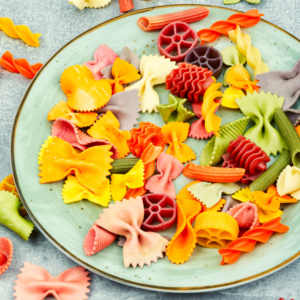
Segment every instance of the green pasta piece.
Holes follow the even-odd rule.
[[[111,174],[125,174],[132,169],[135,164],[139,161],[139,158],[120,158],[122,159],[117,159],[112,162],[111,164],[113,168],[110,171]]]
[[[284,98],[276,95],[272,95],[270,92],[266,93],[262,91],[259,93],[255,90],[253,94],[247,93],[247,95],[240,98],[235,99],[236,103],[244,114],[249,117],[256,124],[246,131],[244,135],[247,139],[249,139],[265,151],[268,155],[272,154],[276,157],[278,152],[281,153],[283,149],[288,149],[287,145],[284,138],[280,132],[273,127],[271,123],[274,117],[274,113],[276,108],[281,108],[284,102]]]
[[[299,168],[300,166],[300,138],[293,125],[287,116],[283,111],[281,108],[276,108],[274,114],[274,119],[279,130],[279,131],[283,136],[287,144],[288,148],[290,152],[291,158],[293,165]]]
[[[284,149],[278,159],[274,162],[272,166],[268,169],[259,177],[249,185],[249,189],[250,188],[252,192],[257,191],[264,191],[268,189],[273,183],[275,183],[281,172],[285,169],[287,165],[291,164],[291,159],[290,154],[288,150]]]
[[[210,166],[215,165],[222,160],[222,155],[225,154],[228,147],[230,143],[230,141],[235,140],[238,136],[243,134],[247,126],[250,119],[249,117],[244,117],[234,121],[221,126],[219,133],[221,137],[214,136],[205,146],[201,154],[200,160],[200,164],[204,166]]]
[[[242,0],[223,0],[223,3],[226,4],[235,4],[240,2]]]
[[[0,223],[13,231],[26,241],[27,241],[34,227],[34,225],[31,221],[27,220],[20,216],[19,209],[22,206],[20,200],[13,194],[9,192],[5,191],[0,191]]]
[[[260,2],[260,0],[246,0],[248,3],[253,4],[259,4]]]
[[[194,117],[195,115],[192,111],[184,107],[184,103],[188,100],[184,98],[178,98],[171,94],[169,94],[169,104],[160,104],[155,106],[165,123],[172,122],[180,122],[180,121],[184,122]]]

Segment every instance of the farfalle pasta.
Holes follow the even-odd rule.
[[[282,196],[289,194],[294,198],[298,200],[300,200],[300,170],[299,168],[294,166],[292,167],[288,165],[281,173],[278,178],[277,185],[277,190],[279,195]]]
[[[239,99],[236,99],[236,103],[237,103],[241,110],[245,115],[250,117],[255,123],[255,125],[245,132],[244,136],[249,139],[265,151],[268,155],[272,154],[276,156],[278,152],[282,153],[283,149],[287,149],[287,145],[282,135],[270,124],[273,119],[276,107],[281,108],[283,104],[284,99],[276,96],[269,93],[265,94],[264,92],[257,93],[256,91],[252,94],[247,93],[247,96],[243,96]]]
[[[6,177],[0,182],[0,191],[5,191],[9,192],[18,197],[19,197],[12,174],[11,174]]]
[[[104,44],[101,44],[96,50],[94,53],[94,61],[89,61],[84,63],[83,65],[89,68],[93,74],[94,78],[97,80],[99,80],[103,78],[103,76],[101,72],[105,67],[112,65],[118,56],[114,51]],[[74,0],[77,1],[82,1],[80,0]],[[96,0],[91,0],[94,1],[98,1]]]
[[[48,114],[47,120],[49,121],[53,121],[59,118],[61,118],[69,120],[75,125],[78,127],[86,127],[91,125],[95,122],[97,117],[98,117],[98,114],[94,112],[74,112],[74,110],[69,107],[66,102],[62,100],[53,107]]]
[[[94,146],[111,145],[112,158],[117,158],[118,154],[117,148],[107,140],[98,140],[90,137],[80,130],[70,121],[62,118],[58,118],[53,124],[51,132],[52,137],[58,137],[62,139],[70,144],[75,148],[79,149],[83,151],[89,148]]]
[[[7,270],[11,263],[13,255],[13,245],[10,239],[6,237],[0,237],[0,257],[2,257],[0,268],[0,275],[1,275]]]
[[[124,174],[112,174],[111,177],[111,185],[112,199],[115,201],[121,201],[124,197],[126,194],[127,188],[133,189],[143,187],[144,185],[144,165],[141,159],[137,163],[128,173]]]
[[[139,100],[140,96],[138,96],[138,89],[134,89],[127,91],[121,92],[114,94],[106,105],[97,111],[101,114],[110,111],[113,113],[118,120],[120,124],[120,129],[128,131],[132,129],[134,125],[138,123],[137,119],[140,117],[139,113],[141,110],[139,106],[140,104]]]
[[[188,260],[194,250],[196,243],[196,236],[194,231],[192,225],[196,217],[201,211],[201,204],[197,200],[184,198],[185,197],[177,197],[177,228],[176,232],[168,244],[166,254],[169,260],[173,263],[178,264],[182,264]]]
[[[60,81],[61,87],[63,91],[66,95],[68,99],[67,103],[69,107],[75,110],[82,112],[86,112],[95,110],[100,108],[104,106],[109,100],[111,96],[112,92],[111,87],[108,81],[104,79],[99,80],[95,80],[92,72],[85,66],[80,65],[76,65],[68,68],[63,71]]]
[[[155,146],[163,147],[161,148],[164,150],[166,143],[165,137],[163,131],[162,133],[162,129],[153,123],[147,122],[140,122],[139,124],[139,128],[133,128],[130,133],[131,133],[131,137],[128,141],[127,139],[127,144],[130,150],[134,156],[139,157],[140,157],[149,144],[153,144]]]
[[[160,174],[152,176],[146,183],[145,188],[152,193],[159,193],[168,195],[174,198],[176,197],[176,191],[172,180],[175,180],[182,172],[184,167],[176,158],[172,156],[167,154],[161,153],[157,159],[156,168]]]
[[[188,99],[175,97],[174,95],[169,94],[169,103],[167,104],[162,104],[156,105],[156,109],[160,114],[165,123],[172,122],[176,122],[180,121],[184,122],[195,116],[193,112],[188,109],[184,107],[184,104],[187,100]]]
[[[166,89],[168,90],[177,97],[186,98],[190,101],[196,102],[200,101],[199,97],[204,95],[205,92],[208,88],[215,80],[212,76],[213,72],[205,68],[199,67],[198,66],[185,63],[179,63],[177,68],[173,69],[166,78]]]
[[[13,21],[9,18],[1,17],[0,20],[0,31],[4,31],[5,34],[15,39],[21,39],[27,44],[30,46],[35,47],[39,47],[39,37],[42,35],[37,33],[32,33],[30,29],[25,25],[14,25]]]
[[[269,71],[269,67],[263,62],[261,58],[261,54],[259,50],[251,45],[251,36],[248,34],[242,33],[239,25],[237,25],[236,29],[228,32],[229,37],[233,42],[237,44],[238,49],[245,57],[246,55],[248,65],[254,70],[254,74],[255,76],[259,74],[265,73]]]
[[[24,262],[24,268],[20,268],[21,272],[17,277],[19,278],[15,282],[14,291],[16,292],[12,295],[18,300],[34,300],[43,299],[50,295],[54,296],[58,300],[70,300],[74,299],[79,300],[89,299],[86,294],[90,292],[88,287],[90,278],[88,276],[90,273],[80,266],[68,269],[57,276],[50,275],[47,270],[37,265],[26,262]]]
[[[92,8],[99,8],[103,7],[107,5],[112,1],[110,0],[69,0],[69,3],[74,5],[81,10],[85,8],[85,7]]]
[[[233,109],[238,109],[239,107],[236,102],[235,99],[240,98],[244,95],[244,92],[240,89],[233,86],[229,86],[224,92],[221,103],[222,106],[225,107]]]
[[[123,84],[128,84],[137,80],[141,77],[138,73],[138,70],[132,65],[128,62],[124,60],[122,60],[118,57],[115,61],[112,67],[112,74],[114,79],[107,79],[110,84],[112,88],[112,94],[115,94],[124,91]]]
[[[166,59],[165,57],[156,55],[154,56],[151,55],[147,56],[143,55],[141,59],[140,64],[140,72],[142,76],[142,79],[128,87],[124,90],[139,89],[139,93],[141,105],[141,109],[143,113],[148,112],[150,113],[154,111],[157,112],[155,106],[160,104],[159,97],[157,93],[153,88],[154,85],[165,83],[167,75],[176,67],[175,62],[171,62],[170,59]]]
[[[117,202],[114,204],[110,204],[108,209],[105,209],[104,212],[96,222],[96,224],[113,233],[119,235],[127,237],[123,247],[123,252],[124,266],[128,268],[131,264],[134,268],[138,265],[142,268],[144,264],[150,266],[151,262],[157,262],[157,258],[162,258],[168,244],[168,241],[158,234],[153,232],[144,232],[141,228],[144,216],[144,210],[143,201],[141,197],[131,198],[128,200],[125,199],[121,202]]]
[[[120,124],[118,120],[112,112],[108,111],[100,117],[93,126],[88,129],[87,132],[89,135],[96,139],[102,140],[103,139],[108,141],[116,147],[118,151],[118,158],[122,158],[126,156],[130,151],[127,145],[127,141],[130,139],[130,132],[126,131],[120,131]]]
[[[108,179],[103,182],[98,194],[97,195],[92,192],[79,183],[78,179],[72,175],[68,175],[67,179],[64,184],[62,192],[62,196],[64,203],[68,204],[80,201],[85,199],[96,204],[103,206],[108,206],[111,197],[110,184]]]
[[[205,93],[203,98],[202,113],[203,118],[205,121],[205,130],[208,132],[212,132],[217,136],[219,136],[219,130],[221,123],[221,119],[220,117],[215,115],[215,113],[218,108],[220,104],[215,102],[216,97],[217,98],[221,98],[223,94],[219,91],[217,91],[221,86],[223,84],[219,83],[214,83],[207,89]]]
[[[74,174],[80,183],[85,187],[97,194],[99,193],[104,182],[109,174],[109,169],[112,168],[110,164],[113,160],[111,159],[112,151],[110,153],[111,145],[98,146],[90,148],[78,154],[76,153],[74,149],[70,144],[59,138],[53,137],[44,150],[42,155],[42,159],[39,176],[41,176],[40,183],[46,183],[60,181],[70,174]]]
[[[187,190],[197,199],[202,203],[208,208],[210,208],[217,204],[221,199],[222,193],[229,194],[233,194],[238,191],[240,188],[239,184],[233,183],[215,183],[203,182],[199,182],[199,183],[191,185]]]
[[[180,161],[180,163],[184,163],[192,160],[196,158],[196,156],[192,149],[187,145],[182,143],[187,139],[189,131],[189,124],[181,122],[172,122],[167,124],[162,127],[162,132],[165,136],[166,143],[170,145],[166,151],[166,154],[172,155]]]
[[[260,86],[259,92],[264,91],[265,93],[270,92],[279,96],[280,97],[284,97],[285,100],[282,108],[284,111],[292,107],[296,102],[299,98],[300,94],[300,58],[295,64],[291,71],[280,71],[282,70],[271,71],[263,74],[259,74],[255,77],[258,81],[257,86]]]

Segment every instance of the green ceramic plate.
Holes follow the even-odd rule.
[[[136,24],[138,19],[142,16],[158,15],[187,9],[192,6],[177,5],[131,12],[101,24],[80,35],[65,46],[52,57],[32,81],[19,107],[13,129],[11,151],[13,173],[21,199],[32,219],[48,239],[69,257],[93,272],[124,284],[155,290],[186,292],[216,290],[235,286],[246,283],[267,275],[286,265],[299,256],[300,246],[299,236],[300,224],[299,217],[300,205],[288,205],[284,210],[282,222],[290,227],[290,231],[284,235],[274,234],[266,245],[258,245],[252,253],[242,255],[235,265],[220,266],[221,257],[216,250],[208,249],[197,246],[189,261],[181,265],[174,265],[165,257],[149,267],[139,268],[125,268],[123,264],[122,249],[115,243],[92,257],[85,256],[82,247],[84,238],[89,229],[102,211],[101,207],[86,201],[67,205],[63,203],[61,195],[63,181],[50,184],[39,184],[37,158],[40,147],[50,134],[52,123],[46,120],[49,110],[59,101],[66,98],[60,87],[59,81],[62,73],[67,67],[93,59],[93,53],[100,44],[104,43],[120,54],[123,47],[127,46],[140,55],[158,54],[156,43],[158,32],[144,33]],[[271,69],[291,70],[298,56],[300,41],[283,30],[265,21],[261,21],[257,26],[243,31],[251,34],[253,45],[260,49],[263,57]],[[214,21],[227,19],[234,10],[208,6],[211,14],[204,20],[191,25],[197,31],[202,28],[209,27]],[[241,117],[241,113],[236,110],[228,110],[221,107],[218,111],[223,124]],[[190,139],[186,142],[198,154],[195,163],[199,163],[199,156],[206,142]],[[159,114],[142,114],[139,120],[153,122],[162,127],[163,122]],[[232,44],[224,35],[213,45],[220,50]],[[160,95],[161,102],[167,103],[168,94],[163,85],[156,88]],[[191,180],[180,176],[175,183],[177,192]],[[175,226],[162,234],[172,236],[175,231]],[[224,80],[220,76],[219,81]]]

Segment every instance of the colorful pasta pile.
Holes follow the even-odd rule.
[[[300,137],[289,118],[290,108],[296,101],[293,95],[300,90],[294,80],[298,75],[299,64],[290,72],[272,73],[264,62],[259,49],[252,46],[250,35],[243,33],[241,28],[255,26],[263,15],[256,10],[234,14],[225,21],[218,21],[207,29],[200,29],[197,34],[188,23],[198,21],[208,16],[208,9],[196,8],[163,16],[143,17],[138,20],[138,25],[143,31],[162,30],[158,36],[157,44],[160,55],[144,55],[140,58],[125,46],[120,56],[104,44],[95,51],[94,60],[67,68],[61,75],[60,86],[66,97],[49,111],[48,121],[53,121],[52,130],[41,147],[38,158],[40,184],[65,180],[62,191],[62,199],[67,206],[84,199],[106,208],[87,233],[83,243],[83,250],[86,255],[93,255],[114,243],[117,236],[122,236],[124,267],[149,265],[166,255],[171,262],[177,264],[185,263],[193,253],[196,246],[219,249],[221,265],[235,263],[243,252],[252,252],[257,242],[266,243],[273,233],[286,233],[290,228],[280,223],[283,212],[280,204],[297,203],[300,198]],[[15,223],[25,222],[26,231],[10,228],[27,240],[33,225],[24,221],[17,211],[20,205],[14,189],[5,183],[0,194],[0,203],[11,202],[6,211],[0,209],[0,222],[9,227],[9,223],[4,221],[10,210],[15,212]],[[220,105],[232,109],[240,109],[244,117],[225,124],[218,110]],[[219,51],[203,43],[216,41],[221,34],[228,35],[228,40],[236,44]],[[37,68],[27,64],[28,70],[18,69],[21,63],[6,54],[1,63],[11,66],[33,77]],[[151,122],[139,122],[140,113],[159,113],[164,124],[162,128]],[[189,144],[191,139],[208,141],[200,155],[200,161],[196,161],[196,154]],[[168,103],[164,103],[153,86],[163,83],[169,92]],[[159,233],[177,225],[175,234],[167,239]],[[176,181],[179,176],[189,182],[180,191],[176,190]],[[224,82],[216,82],[221,73],[223,64],[229,66],[224,75]],[[280,83],[287,84],[288,80],[292,84],[293,96]],[[246,62],[255,74],[253,79],[245,66]],[[279,156],[270,167],[270,155]],[[97,7],[105,5],[110,1],[96,1]],[[84,4],[74,0],[70,2],[83,8]],[[280,84],[268,85],[272,78]],[[201,38],[201,46],[197,46],[197,37]],[[125,7],[131,1],[120,1]],[[228,86],[224,92],[222,86]]]

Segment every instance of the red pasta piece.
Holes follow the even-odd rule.
[[[128,11],[134,8],[134,6],[132,0],[119,0],[119,4],[120,12],[123,13]]]
[[[12,260],[13,254],[13,245],[10,239],[6,237],[1,237],[0,240],[0,275],[4,273],[8,268],[9,267]]]
[[[87,256],[91,256],[95,254],[104,249],[113,243],[116,238],[116,235],[102,228],[96,224],[94,224],[89,230],[84,240],[83,247],[84,252]]]
[[[43,65],[44,64],[38,63],[34,65],[30,65],[29,62],[25,59],[14,59],[12,54],[8,51],[6,51],[2,56],[0,59],[0,65],[4,68],[11,72],[15,73],[19,73],[26,77],[30,79],[32,79],[35,75],[40,69]]]
[[[223,259],[220,265],[226,264],[230,264],[234,263],[238,260],[241,253],[244,252],[249,252],[253,251],[255,246],[257,242],[266,243],[274,232],[280,233],[284,233],[288,231],[289,227],[285,225],[280,223],[281,217],[274,218],[270,221],[263,224],[259,227],[257,227],[245,232],[243,236],[232,242],[226,248],[218,250]]]
[[[199,6],[201,7],[198,7],[182,11],[156,16],[151,16],[147,17],[147,16],[139,18],[138,22],[137,23],[140,28],[145,31],[151,31],[158,30],[163,28],[172,22],[179,21],[187,23],[190,23],[199,21],[205,18],[209,15],[209,10],[208,8]]]
[[[142,197],[144,208],[144,220],[141,228],[146,231],[157,232],[169,229],[171,227],[175,224],[176,218],[176,204],[174,199],[164,194],[149,194]],[[160,224],[152,224],[157,222]],[[168,220],[163,219],[168,217]]]
[[[201,45],[207,42],[213,42],[218,39],[222,35],[228,35],[228,32],[236,29],[237,25],[241,27],[251,27],[257,24],[261,19],[264,14],[260,13],[257,9],[247,11],[246,13],[240,13],[234,14],[227,19],[227,21],[218,21],[211,25],[211,27],[207,29],[202,29],[197,33],[201,40]]]
[[[248,184],[262,174],[267,168],[266,163],[270,161],[269,156],[259,147],[254,143],[247,139],[243,136],[239,136],[235,141],[231,141],[226,153],[222,157],[224,161],[222,166],[229,168],[237,168],[241,167],[246,169],[245,176],[241,179],[242,183]]]
[[[179,62],[184,60],[185,56],[189,53],[189,51],[196,47],[198,39],[196,31],[187,24],[183,22],[177,22],[170,23],[170,24],[163,28],[159,34],[157,39],[157,43],[158,49],[160,54],[166,57],[171,59],[171,61]]]
[[[140,122],[139,124],[139,128],[133,128],[131,131],[131,139],[127,140],[127,144],[130,150],[136,157],[140,157],[149,144],[151,143],[155,146],[158,146],[164,148],[166,144],[165,137],[164,139],[164,135],[161,131],[161,128],[154,124],[149,122]]]
[[[213,72],[205,68],[199,67],[198,66],[185,63],[179,63],[177,69],[173,69],[170,74],[166,78],[166,89],[171,91],[171,93],[178,97],[182,98],[186,98],[190,101],[197,102],[199,101],[199,97],[204,95],[205,92],[208,88],[214,81],[212,77]]]

